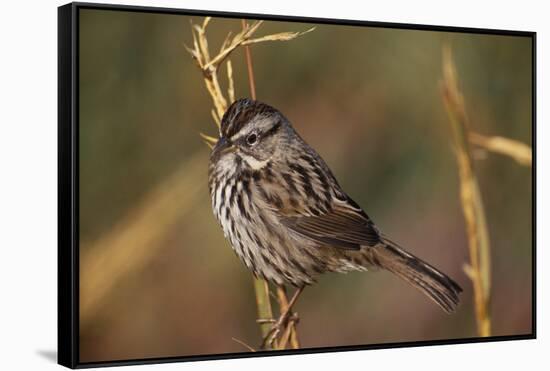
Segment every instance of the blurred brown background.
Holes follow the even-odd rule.
[[[289,42],[259,44],[252,47],[258,98],[282,110],[300,134],[323,156],[343,186],[389,236],[456,279],[465,290],[458,313],[448,316],[416,290],[387,273],[328,274],[304,292],[296,308],[301,318],[299,332],[303,348],[468,337],[476,336],[470,281],[461,270],[468,257],[451,132],[439,89],[442,44],[451,44],[472,124],[479,133],[504,136],[532,145],[532,75],[531,42],[529,38],[328,25],[316,25],[316,30]],[[80,353],[82,362],[246,351],[233,337],[256,347],[260,340],[251,275],[232,252],[212,214],[207,186],[208,149],[199,136],[199,132],[215,135],[216,129],[210,113],[211,103],[200,74],[183,45],[192,43],[189,19],[200,24],[201,17],[93,10],[80,10],[80,194],[81,294]],[[486,210],[492,250],[492,316],[494,336],[531,333],[532,185],[531,169],[502,156],[477,151],[476,167]],[[240,20],[212,19],[208,34],[211,50],[216,52],[228,31],[239,32]],[[242,50],[232,55],[237,98],[248,95],[248,83]],[[258,36],[276,32],[307,30],[311,24],[266,21],[257,32]]]

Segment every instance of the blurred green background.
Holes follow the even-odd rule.
[[[258,99],[277,107],[289,118],[299,133],[323,156],[345,189],[367,212],[387,235],[454,278],[464,289],[458,313],[448,316],[416,290],[386,272],[327,274],[301,296],[296,308],[301,318],[299,333],[303,347],[314,347],[457,338],[476,336],[471,283],[462,271],[468,256],[451,130],[440,92],[442,45],[450,43],[473,128],[481,134],[505,136],[532,145],[532,71],[531,42],[529,38],[319,24],[314,31],[291,41],[252,45]],[[256,347],[260,340],[251,275],[232,252],[212,214],[207,186],[208,149],[198,134],[217,135],[211,112],[212,105],[199,71],[182,44],[192,45],[190,22],[201,23],[202,17],[117,11],[80,10],[80,189],[81,295],[80,354],[82,362],[247,351],[232,337]],[[532,329],[532,171],[503,156],[475,151],[475,163],[486,210],[492,250],[492,318],[494,335],[528,334]],[[207,29],[211,52],[215,53],[228,32],[239,32],[240,20],[214,18]],[[231,55],[237,97],[248,96],[248,78],[242,49]],[[312,24],[266,21],[255,35],[307,30]],[[225,83],[225,69],[221,69],[221,81]]]

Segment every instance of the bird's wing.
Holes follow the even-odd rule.
[[[373,246],[380,241],[380,235],[377,229],[371,220],[357,204],[348,198],[347,200],[337,200],[333,202],[333,207],[327,212],[318,216],[312,215],[303,215],[281,216],[281,220],[282,224],[302,236],[322,245],[328,245],[347,249],[358,250],[361,245]]]

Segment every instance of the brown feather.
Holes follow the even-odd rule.
[[[395,274],[418,289],[439,305],[442,309],[448,313],[454,312],[459,302],[459,295],[462,289],[456,282],[429,264],[403,250],[402,248],[392,241],[382,236],[382,244],[373,248],[368,249],[368,253],[371,261],[376,261],[377,265]]]
[[[282,217],[281,222],[290,229],[299,234],[323,245],[330,245],[343,248],[358,250],[361,245],[372,246],[379,242],[379,233],[370,220],[366,218],[363,214],[344,206],[336,205],[333,209],[326,213],[318,216],[304,216]]]

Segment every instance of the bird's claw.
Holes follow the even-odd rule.
[[[267,323],[271,322],[273,324],[268,333],[264,337],[260,348],[263,349],[268,345],[271,347],[276,339],[283,329],[287,325],[289,321],[298,321],[298,316],[289,310],[280,315],[277,321],[271,320],[265,320],[262,322]]]

